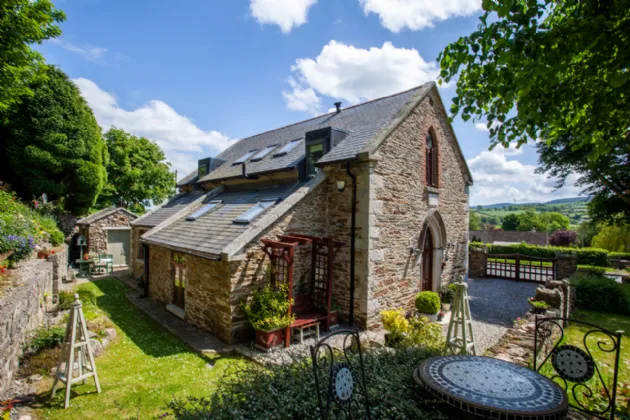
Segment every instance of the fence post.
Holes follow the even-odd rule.
[[[516,254],[518,255],[515,255],[515,263],[516,277],[516,281],[519,281],[520,279],[520,255]]]

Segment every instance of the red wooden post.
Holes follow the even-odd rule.
[[[293,298],[293,274],[294,262],[293,258],[294,254],[294,247],[284,248],[283,253],[286,253],[285,258],[287,262],[287,268],[286,277],[288,285],[288,298],[290,302]],[[289,325],[285,331],[285,348],[288,348],[290,346],[291,338],[291,326]],[[292,305],[293,304],[289,305],[288,314],[290,317],[292,314]]]

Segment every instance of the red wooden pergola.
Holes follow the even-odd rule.
[[[325,330],[328,330],[330,323],[330,315],[332,304],[332,290],[333,264],[337,251],[344,243],[329,237],[323,237],[290,233],[286,235],[279,235],[277,240],[272,240],[265,238],[261,239],[264,252],[270,257],[271,271],[271,281],[273,286],[282,283],[286,283],[288,287],[288,299],[294,299],[293,293],[294,273],[294,257],[295,249],[301,245],[312,244],[311,263],[311,294],[303,297],[296,297],[293,304],[289,309],[289,315],[296,314],[296,321],[285,330],[285,347],[289,347],[291,339],[291,328],[311,322],[323,321]]]

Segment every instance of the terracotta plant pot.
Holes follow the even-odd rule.
[[[328,314],[329,326],[333,326],[338,324],[339,322],[339,311],[337,310],[333,310]]]
[[[285,328],[282,328],[270,331],[258,330],[255,331],[255,343],[257,347],[261,349],[266,351],[280,345],[284,344],[284,334]]]

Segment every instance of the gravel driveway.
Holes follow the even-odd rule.
[[[468,290],[471,312],[473,319],[473,329],[478,355],[482,355],[486,349],[498,342],[516,318],[524,315],[529,309],[527,298],[534,296],[538,285],[534,283],[518,282],[510,280],[494,279],[468,279]]]

